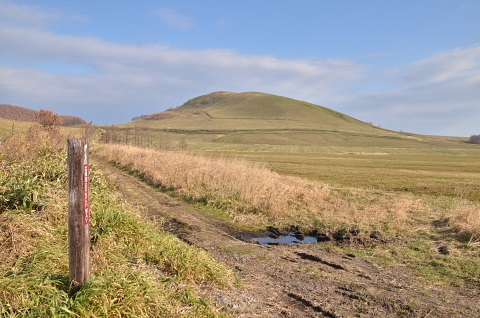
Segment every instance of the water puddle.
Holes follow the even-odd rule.
[[[291,244],[314,243],[319,243],[331,241],[342,242],[348,242],[353,239],[364,241],[369,240],[384,242],[383,236],[381,232],[375,231],[361,235],[360,230],[355,227],[348,229],[342,228],[332,233],[316,230],[304,231],[297,226],[292,226],[282,229],[271,226],[268,226],[265,230],[255,231],[244,231],[235,235],[236,238],[244,241],[264,245],[278,245]]]
[[[273,238],[268,236],[266,237],[251,238],[250,240],[254,242],[256,242],[262,245],[270,245],[287,244],[310,243],[317,243],[318,241],[316,237],[310,236],[303,236],[284,235]]]
[[[297,226],[290,226],[289,228],[281,229],[272,226],[268,226],[265,230],[259,231],[246,231],[237,234],[235,238],[248,242],[264,245],[276,245],[293,244],[316,243],[326,241],[325,237],[317,231],[308,232],[304,232]]]

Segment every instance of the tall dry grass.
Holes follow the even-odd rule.
[[[457,200],[455,203],[453,208],[450,213],[449,218],[449,222],[452,228],[466,240],[472,244],[480,244],[480,204],[476,203],[466,200]]]
[[[214,206],[226,208],[234,218],[245,219],[249,213],[260,214],[267,217],[269,222],[286,223],[300,223],[311,226],[322,224],[332,228],[356,226],[370,229],[409,228],[418,216],[429,212],[416,197],[410,194],[389,193],[359,189],[334,188],[327,185],[308,181],[300,178],[282,175],[260,166],[231,159],[214,159],[182,152],[162,151],[119,145],[103,145],[98,154],[119,165],[135,171],[151,182],[158,186],[170,189],[190,199],[202,201]]]
[[[158,186],[173,190],[190,200],[201,201],[216,207],[225,208],[235,213],[254,213],[274,217],[290,216],[314,212],[323,208],[324,199],[329,193],[328,186],[306,181],[299,178],[284,176],[259,166],[235,160],[212,159],[180,152],[164,151],[160,152],[155,150],[119,145],[105,145],[98,154],[120,165],[139,172],[147,179]]]

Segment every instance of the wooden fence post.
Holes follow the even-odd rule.
[[[71,289],[70,291],[71,295],[75,294],[89,278],[90,272],[90,230],[89,226],[90,220],[89,187],[88,142],[83,139],[68,139],[68,155],[67,153],[68,169],[69,197],[68,215],[69,249],[69,270]]]

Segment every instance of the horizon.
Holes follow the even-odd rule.
[[[476,0],[454,0],[390,3],[374,0],[358,2],[352,0],[334,3],[309,0],[300,2],[278,1],[226,3],[209,0],[200,3],[193,1],[145,1],[141,3],[113,1],[70,3],[58,0],[34,1],[0,1],[0,102],[36,110],[49,109],[61,115],[77,116],[97,124],[119,124],[131,121],[133,117],[152,114],[182,105],[187,100],[216,91],[246,92],[254,91],[277,95],[317,104],[387,129],[421,134],[451,136],[467,136],[479,134],[480,110],[480,36],[480,2]]]

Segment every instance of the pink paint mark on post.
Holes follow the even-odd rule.
[[[89,224],[90,217],[90,213],[89,192],[89,169],[88,164],[84,164],[84,212],[84,216],[83,220],[85,225]]]

